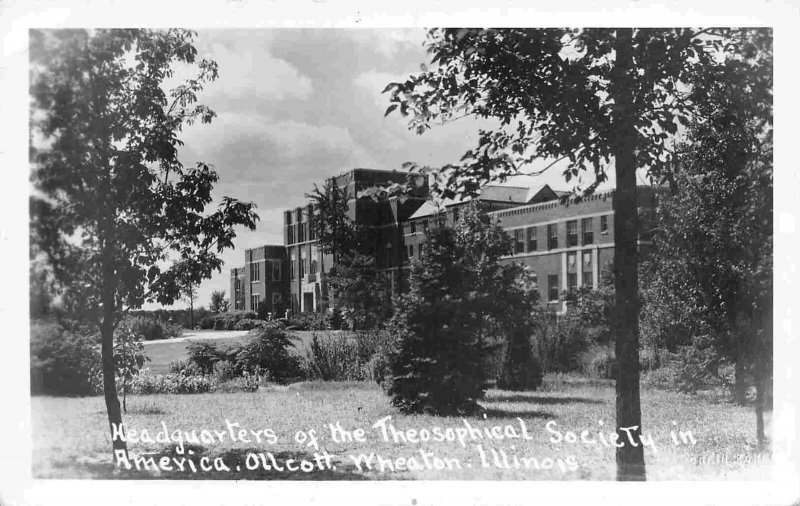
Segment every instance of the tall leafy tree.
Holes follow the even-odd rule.
[[[212,292],[211,297],[209,304],[209,311],[215,314],[225,312],[229,310],[230,304],[229,300],[226,298],[224,290],[216,290]]]
[[[360,329],[374,328],[388,319],[392,310],[391,292],[388,274],[376,268],[374,250],[376,242],[375,231],[350,218],[351,197],[345,188],[340,188],[332,178],[322,188],[316,187],[309,196],[315,208],[314,220],[310,223],[322,252],[333,256],[334,261],[327,275],[327,285],[333,309],[343,315],[353,328]]]
[[[745,404],[745,378],[748,367],[755,374],[758,393],[764,391],[771,354],[772,241],[772,37],[768,32],[750,31],[741,33],[739,57],[726,59],[725,64],[702,71],[691,94],[698,112],[687,128],[686,139],[677,148],[680,168],[673,180],[674,193],[664,197],[659,207],[655,238],[657,247],[648,272],[653,286],[662,288],[662,299],[667,305],[678,306],[711,335],[710,345],[716,358],[735,363],[734,395],[739,404]],[[762,420],[758,437],[764,441]]]
[[[218,175],[205,163],[187,169],[178,160],[179,135],[183,126],[199,120],[207,124],[215,114],[197,101],[198,93],[218,76],[217,64],[209,60],[197,61],[193,32],[173,29],[163,31],[133,30],[79,30],[31,31],[30,48],[32,112],[32,179],[36,190],[31,200],[32,232],[35,244],[46,256],[56,279],[90,309],[86,315],[99,329],[102,338],[103,388],[110,427],[121,426],[122,421],[116,385],[113,342],[114,330],[124,312],[148,302],[171,304],[180,296],[179,270],[174,267],[180,260],[191,266],[193,281],[198,282],[222,267],[221,251],[232,246],[236,226],[256,227],[255,205],[224,197],[218,207],[206,212]],[[173,65],[195,70],[196,75],[168,91],[164,83],[174,76]],[[113,437],[113,453],[128,451],[123,439]]]
[[[529,163],[538,158],[550,161],[546,168],[565,160],[567,181],[587,171],[590,175],[589,193],[606,178],[612,166],[616,176],[615,213],[615,305],[613,322],[617,361],[617,429],[630,426],[637,436],[641,433],[638,343],[638,219],[636,199],[636,169],[645,167],[654,178],[667,178],[674,163],[668,141],[693,109],[684,84],[690,82],[695,68],[716,65],[727,31],[717,30],[619,28],[615,29],[436,29],[429,31],[426,43],[432,67],[422,66],[421,72],[400,83],[391,83],[385,88],[392,102],[386,114],[396,110],[410,118],[409,127],[422,134],[435,122],[447,122],[466,115],[497,120],[499,127],[478,132],[477,147],[466,152],[460,161],[440,168],[443,195],[474,194],[486,182],[516,174],[532,174]],[[617,450],[618,480],[643,480],[646,474],[642,446],[625,445]],[[412,170],[432,170],[410,163]],[[736,52],[735,41],[728,40],[732,52]]]

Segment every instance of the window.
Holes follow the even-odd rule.
[[[533,285],[534,288],[538,288],[538,274],[534,271],[535,272],[531,272],[531,281]]]
[[[281,262],[279,261],[271,261],[272,279],[274,281],[280,281],[281,279]]]
[[[567,254],[567,258],[568,268],[570,269],[574,269],[576,265],[576,252],[572,251],[574,252],[570,252]]]
[[[548,275],[548,301],[552,302],[560,300],[559,299],[558,275]]]
[[[414,251],[414,245],[412,244],[408,246],[407,251],[407,258],[411,259],[412,257],[413,259]]]
[[[295,241],[295,227],[294,225],[290,225],[287,229],[287,236],[288,234],[287,240],[287,244],[293,244]]]
[[[310,241],[316,240],[316,236],[314,226],[314,217],[312,214],[310,217],[309,215],[308,230],[309,230],[308,237]]]
[[[428,229],[428,221],[429,220],[426,219],[422,220],[422,225],[423,231],[427,231]]]
[[[276,311],[278,306],[282,303],[282,297],[280,293],[273,293],[272,296],[272,307],[273,311]]]
[[[299,277],[302,278],[305,276],[307,259],[307,255],[305,251],[304,250],[301,254],[301,258],[299,270]]]
[[[292,222],[292,216],[290,211],[286,211],[285,214],[285,224],[290,225]]]
[[[593,222],[592,218],[583,218],[581,225],[583,237],[583,244],[586,245],[593,244]]]
[[[587,252],[583,252],[582,256],[583,262],[582,262],[584,270],[589,269],[591,269],[592,263],[592,253],[589,251],[585,251]]]
[[[577,246],[578,242],[577,224],[577,220],[571,220],[567,222],[567,247]]]
[[[537,249],[536,227],[528,227],[526,231],[527,237],[527,251],[530,252],[536,251]]]
[[[254,262],[250,264],[250,281],[252,282],[259,281],[260,279],[260,271],[258,262]]]
[[[454,208],[452,211],[453,221],[454,225],[458,220],[459,216],[459,210],[458,208]]]
[[[583,276],[583,286],[586,287],[593,288],[594,283],[593,282],[593,274],[591,270],[587,271],[583,271],[582,278]]]
[[[410,223],[410,231],[412,234],[416,233],[416,222],[412,221]]]
[[[296,220],[294,220],[298,223],[302,222],[303,217],[302,214],[302,210],[301,208],[297,208],[296,211]]]
[[[258,312],[259,300],[259,294],[251,294],[251,310],[257,313]]]
[[[312,259],[310,265],[310,274],[314,276],[317,272],[318,268],[318,262],[316,259]]]
[[[601,234],[607,234],[608,232],[608,215],[604,215],[600,217],[600,230]]]
[[[568,273],[567,276],[567,288],[570,293],[574,293],[577,289],[577,273]]]
[[[519,254],[525,252],[524,248],[525,246],[524,237],[524,233],[523,229],[515,229],[514,232],[514,254]]]
[[[558,248],[557,225],[556,224],[548,225],[548,249],[550,250]]]
[[[296,255],[292,252],[290,259],[289,269],[290,273],[290,279],[296,279],[295,277],[295,273]]]
[[[305,240],[305,233],[306,223],[301,223],[297,225],[297,241],[301,243],[306,241]]]
[[[423,244],[419,244],[417,254],[419,259],[420,257],[420,260],[423,252]]]

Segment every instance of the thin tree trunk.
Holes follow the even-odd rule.
[[[761,448],[765,445],[766,441],[764,422],[764,412],[765,382],[765,373],[763,361],[763,357],[759,356],[756,360],[756,364],[754,372],[755,377],[756,393],[755,412],[756,410],[756,427],[758,447]],[[760,349],[758,354],[761,355]]]
[[[746,356],[742,333],[737,331],[736,340],[736,350],[735,367],[734,371],[735,375],[734,382],[734,397],[735,403],[741,406],[744,406],[746,402],[746,385],[745,378],[746,370],[745,366]]]
[[[116,386],[115,371],[113,356],[113,337],[115,322],[115,308],[114,271],[112,263],[109,257],[112,253],[105,248],[102,271],[103,278],[102,307],[103,316],[101,324],[101,348],[104,396],[112,438],[112,453],[116,461],[117,453],[121,451],[127,458],[127,446],[124,438],[113,437],[122,433],[122,419]]]
[[[616,175],[616,190],[614,198],[614,236],[615,300],[614,315],[615,347],[617,364],[616,391],[616,419],[619,439],[625,445],[616,449],[617,481],[642,481],[646,479],[646,474],[643,450],[641,443],[641,427],[639,343],[638,258],[638,216],[636,204],[636,192],[635,131],[633,113],[633,92],[630,73],[632,62],[632,29],[617,29],[615,42],[616,60],[611,86],[615,104],[615,112],[613,123],[615,142],[614,150]],[[636,445],[631,444],[623,428],[628,429]]]

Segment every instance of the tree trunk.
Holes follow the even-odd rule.
[[[737,405],[744,406],[746,402],[746,385],[745,378],[746,370],[745,366],[746,356],[742,333],[732,329],[736,334],[735,338],[736,346],[734,389],[734,400]]]
[[[617,365],[616,386],[616,418],[619,441],[626,443],[616,449],[617,481],[642,481],[646,479],[644,456],[640,438],[642,434],[639,378],[640,370],[639,356],[638,245],[638,219],[636,196],[635,130],[633,108],[633,86],[631,80],[631,67],[632,29],[618,29],[615,42],[616,62],[612,77],[611,88],[615,103],[615,112],[613,123],[615,141],[614,150],[616,177],[616,190],[614,198],[614,273],[615,301],[613,322]],[[627,434],[621,428],[629,429],[636,446],[630,443]]]
[[[112,263],[108,256],[112,253],[108,252],[104,254],[103,272],[102,309],[103,315],[101,323],[101,347],[104,394],[109,424],[112,436],[112,454],[116,460],[117,452],[122,451],[127,457],[127,446],[125,440],[114,435],[122,432],[122,419],[116,385],[115,371],[113,355],[113,336],[115,324],[115,308],[114,271]]]
[[[754,370],[756,390],[756,400],[755,404],[756,418],[756,427],[758,447],[761,448],[765,445],[766,441],[764,422],[764,401],[766,381],[765,374],[765,370],[762,355],[756,358],[756,364]],[[758,354],[761,355],[760,349]]]

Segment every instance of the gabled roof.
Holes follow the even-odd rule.
[[[481,201],[514,203],[520,206],[530,204],[556,200],[573,192],[554,190],[546,185],[538,187],[495,185],[489,185],[483,188],[477,199]],[[445,199],[438,205],[431,201],[426,201],[409,219],[421,218],[434,215],[452,206],[465,203],[473,199],[457,197],[453,199]]]

